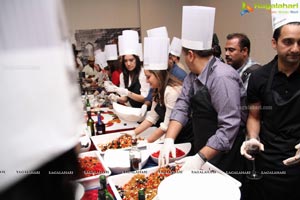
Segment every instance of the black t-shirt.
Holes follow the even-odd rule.
[[[273,66],[277,61],[277,56],[271,62],[265,65],[251,74],[248,85],[247,92],[247,99],[248,103],[253,103],[260,102],[264,105],[263,98],[265,95],[267,85],[270,74]],[[296,92],[300,90],[300,74],[299,70],[294,72],[288,77],[283,73],[278,70],[278,65],[276,64],[275,72],[271,87],[271,89],[275,91],[280,95],[282,99],[287,100],[291,98]]]

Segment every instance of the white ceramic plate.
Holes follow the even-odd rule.
[[[127,172],[131,171],[130,170],[130,165],[129,154],[129,150],[123,151],[125,150],[107,150],[104,155],[104,161],[113,173],[117,174]],[[142,159],[141,163],[142,167],[145,165],[148,160],[149,156],[149,151],[147,150],[141,150]]]
[[[124,173],[116,175],[110,176],[108,178],[108,183],[110,184],[111,188],[114,193],[117,200],[122,200],[122,199],[117,190],[116,186],[122,186],[126,184],[133,176],[137,174],[138,173],[132,172],[128,173]],[[221,175],[226,179],[226,183],[230,184],[230,187],[234,188],[239,188],[241,185],[241,183],[224,172],[219,169],[208,162],[206,162],[203,166],[201,171],[202,173],[211,174],[217,174]],[[152,168],[143,169],[139,172],[144,174],[147,176],[151,174],[153,172],[157,171],[158,167],[150,167]],[[195,199],[194,197],[199,195],[202,191],[201,187],[197,187],[198,188],[194,191],[198,194],[193,197],[194,198],[189,198],[189,199]],[[211,199],[207,196],[203,196],[205,200],[206,199]],[[182,184],[184,184],[189,182],[191,181],[186,181],[188,182],[182,182]],[[185,190],[179,189],[180,190],[177,190],[181,192]],[[157,200],[162,200],[159,198],[154,198]],[[174,188],[171,188],[172,192],[174,191]],[[169,165],[174,166],[174,163]],[[217,190],[212,191],[216,193]],[[167,198],[168,200],[170,199],[174,200],[171,198]],[[198,184],[195,184],[195,186],[198,186]],[[188,199],[188,198],[182,198],[183,199]],[[183,192],[184,194],[187,192]],[[219,198],[222,199],[224,198]]]
[[[88,156],[95,157],[99,160],[102,165],[104,169],[104,172],[100,174],[102,175],[109,176],[111,173],[111,171],[105,163],[103,159],[100,155],[98,151],[90,151],[82,153],[81,153],[77,156],[80,158],[82,158]],[[95,188],[99,186],[99,175],[92,176],[83,178],[76,180],[76,181],[80,183],[87,189]]]
[[[175,162],[173,161],[178,160],[185,157],[189,152],[191,148],[191,143],[181,143],[179,144],[175,144],[175,147],[183,151],[184,153],[184,155],[179,157],[173,158],[169,158],[169,162]],[[148,148],[150,152],[150,156],[152,160],[156,163],[158,163],[158,158],[154,157],[153,154],[154,153],[155,153],[161,149],[163,144],[150,144],[149,143]]]
[[[102,135],[92,136],[91,139],[96,149],[103,155],[105,152],[100,149],[99,145],[103,145],[107,144],[115,139],[119,138],[121,136],[127,132],[128,131],[121,131],[123,132],[116,133],[104,134]],[[158,129],[155,127],[150,127],[138,136],[144,139],[148,137],[153,133],[155,129]],[[138,147],[145,146],[146,144],[138,141]],[[126,148],[122,148],[125,149],[129,149],[132,147],[128,147]],[[160,140],[159,138],[158,143]]]
[[[125,121],[134,122],[136,122],[141,121],[144,117],[145,116],[140,116],[141,110],[141,108],[135,108],[127,106],[122,105],[114,102],[113,105],[113,107],[114,111],[119,118]]]
[[[164,179],[159,185],[157,195],[159,200],[168,200],[195,199],[195,197],[213,200],[240,200],[240,192],[239,187],[235,184],[229,179],[221,174],[217,173],[194,173],[189,171],[189,172],[180,173],[174,174]]]

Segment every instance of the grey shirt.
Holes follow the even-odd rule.
[[[207,67],[212,58],[211,58],[200,75],[197,75],[192,72],[188,74],[183,83],[183,88],[174,108],[171,115],[170,120],[175,120],[179,122],[183,125],[187,123],[190,112],[190,99],[192,96],[189,89],[194,88],[194,94],[197,92],[200,86],[205,84],[205,82],[211,97],[211,102],[218,115],[218,128],[215,134],[208,139],[206,145],[220,151],[226,151],[230,149],[239,130],[241,122],[241,97],[246,97],[246,92],[243,86],[243,84],[237,71],[230,66],[217,59],[212,68],[206,84],[206,82],[208,67]],[[196,134],[198,130],[194,130]]]

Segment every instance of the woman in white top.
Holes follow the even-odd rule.
[[[141,66],[141,62],[138,56],[133,54],[129,55],[123,55],[121,64],[122,68],[122,72],[120,76],[120,87],[116,89],[116,91],[121,97],[117,99],[118,102],[124,104],[128,102],[132,107],[136,107],[140,108],[143,104],[148,93],[150,87],[146,80],[145,74],[144,74]]]
[[[134,131],[135,135],[139,134],[156,123],[160,118],[163,123],[160,123],[160,127],[155,130],[147,139],[148,142],[153,142],[162,136],[166,131],[168,127],[170,114],[181,91],[182,87],[182,82],[178,79],[172,75],[166,70],[144,70],[145,75],[147,79],[147,81],[153,89],[153,96],[151,110],[147,114],[146,118]]]

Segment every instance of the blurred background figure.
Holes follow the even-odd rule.
[[[81,120],[81,105],[78,85],[76,82],[77,76],[71,44],[67,40],[67,25],[65,20],[63,4],[58,0],[34,0],[25,2],[21,0],[2,0],[0,10],[0,28],[1,32],[0,45],[0,87],[3,94],[0,105],[1,112],[0,117],[1,136],[0,147],[1,162],[0,166],[0,199],[10,200],[29,199],[34,200],[47,199],[61,199],[74,200],[74,186],[70,181],[76,179],[77,169],[77,155],[75,149],[79,140],[79,128]],[[12,77],[21,84],[11,84]]]
[[[182,81],[183,81],[187,74],[187,73],[183,64],[179,62],[182,49],[181,42],[181,41],[179,38],[173,37],[173,39],[171,43],[169,54],[168,67],[168,69],[172,75],[173,74],[176,77]]]
[[[213,34],[212,47],[214,56],[221,60],[221,61],[225,63],[225,62],[221,55],[222,53],[222,52],[221,48],[219,44],[219,40],[217,34],[215,33]]]
[[[120,75],[122,72],[118,59],[117,46],[116,44],[110,44],[105,46],[105,53],[107,62],[111,76],[110,77],[111,80],[114,85],[119,86],[120,84]]]
[[[227,40],[225,46],[226,63],[236,69],[240,76],[243,82],[244,87],[247,89],[248,83],[249,78],[252,72],[259,68],[262,65],[260,65],[256,62],[250,58],[250,48],[251,44],[249,39],[248,36],[242,33],[232,33],[227,35]]]

